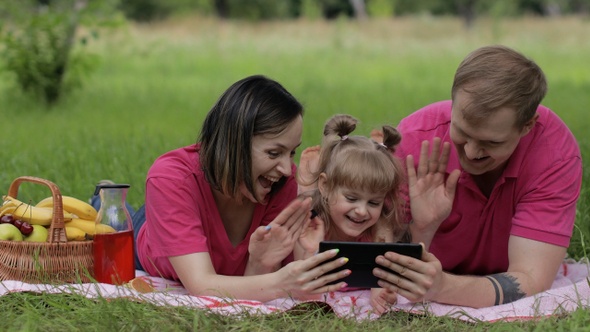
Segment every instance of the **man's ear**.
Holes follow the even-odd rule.
[[[522,137],[528,134],[534,127],[539,117],[539,115],[538,113],[534,113],[536,114],[526,123],[525,124],[521,132],[520,136]]]
[[[326,189],[327,183],[327,176],[326,174],[322,172],[319,176],[318,179],[318,189],[322,197],[325,197],[327,193],[327,187]]]

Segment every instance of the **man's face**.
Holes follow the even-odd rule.
[[[528,125],[521,131],[515,126],[516,118],[516,111],[510,108],[502,108],[498,109],[476,126],[466,121],[463,115],[464,109],[470,102],[470,95],[462,90],[455,92],[452,111],[451,121],[450,136],[456,148],[462,168],[467,172],[473,175],[480,175],[491,172],[501,172],[517,146],[522,136],[526,135],[533,125]]]

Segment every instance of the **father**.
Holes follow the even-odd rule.
[[[430,193],[421,189],[424,181],[440,181],[439,191],[443,190],[452,209],[436,220],[423,216],[430,211],[413,211],[410,227],[414,242],[423,242],[427,251],[421,261],[391,253],[378,257],[377,262],[400,273],[401,277],[378,270],[376,274],[383,279],[382,286],[395,291],[413,301],[427,300],[450,304],[481,307],[508,303],[546,290],[550,287],[563,260],[572,235],[582,176],[582,161],[577,143],[571,132],[555,113],[540,104],[546,93],[547,86],[544,74],[537,64],[512,49],[501,46],[488,46],[477,49],[465,58],[456,71],[452,88],[452,100],[438,102],[421,109],[402,120],[397,128],[402,134],[402,141],[395,154],[408,162],[410,202],[422,199]],[[447,151],[439,155],[440,141],[445,142]],[[428,152],[429,142],[433,142],[433,154]]]

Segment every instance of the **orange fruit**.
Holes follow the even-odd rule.
[[[126,284],[129,288],[137,291],[141,293],[147,293],[155,291],[155,289],[152,284],[148,281],[141,277],[138,277],[131,280]]]

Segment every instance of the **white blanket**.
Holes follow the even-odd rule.
[[[564,262],[550,290],[507,304],[478,309],[434,303],[412,303],[400,296],[398,302],[390,311],[402,311],[440,316],[448,316],[467,321],[509,321],[534,319],[571,312],[579,308],[590,308],[590,280],[589,275],[590,267],[587,262]],[[147,293],[141,293],[124,286],[115,286],[107,284],[70,284],[60,285],[30,284],[17,281],[4,281],[0,283],[0,296],[13,292],[25,291],[55,293],[77,293],[90,298],[103,297],[109,298],[118,297],[125,297],[158,305],[177,306],[187,306],[211,311],[218,314],[239,315],[244,313],[253,314],[266,314],[298,309],[306,310],[306,306],[301,306],[302,302],[287,298],[264,302],[209,296],[190,296],[180,283],[160,278],[148,276],[142,271],[137,271],[137,277],[146,281],[154,287],[155,291]],[[347,292],[333,292],[325,294],[323,300],[314,302],[341,317],[353,318],[360,320],[380,318],[372,310],[369,301],[370,290],[358,290]]]

